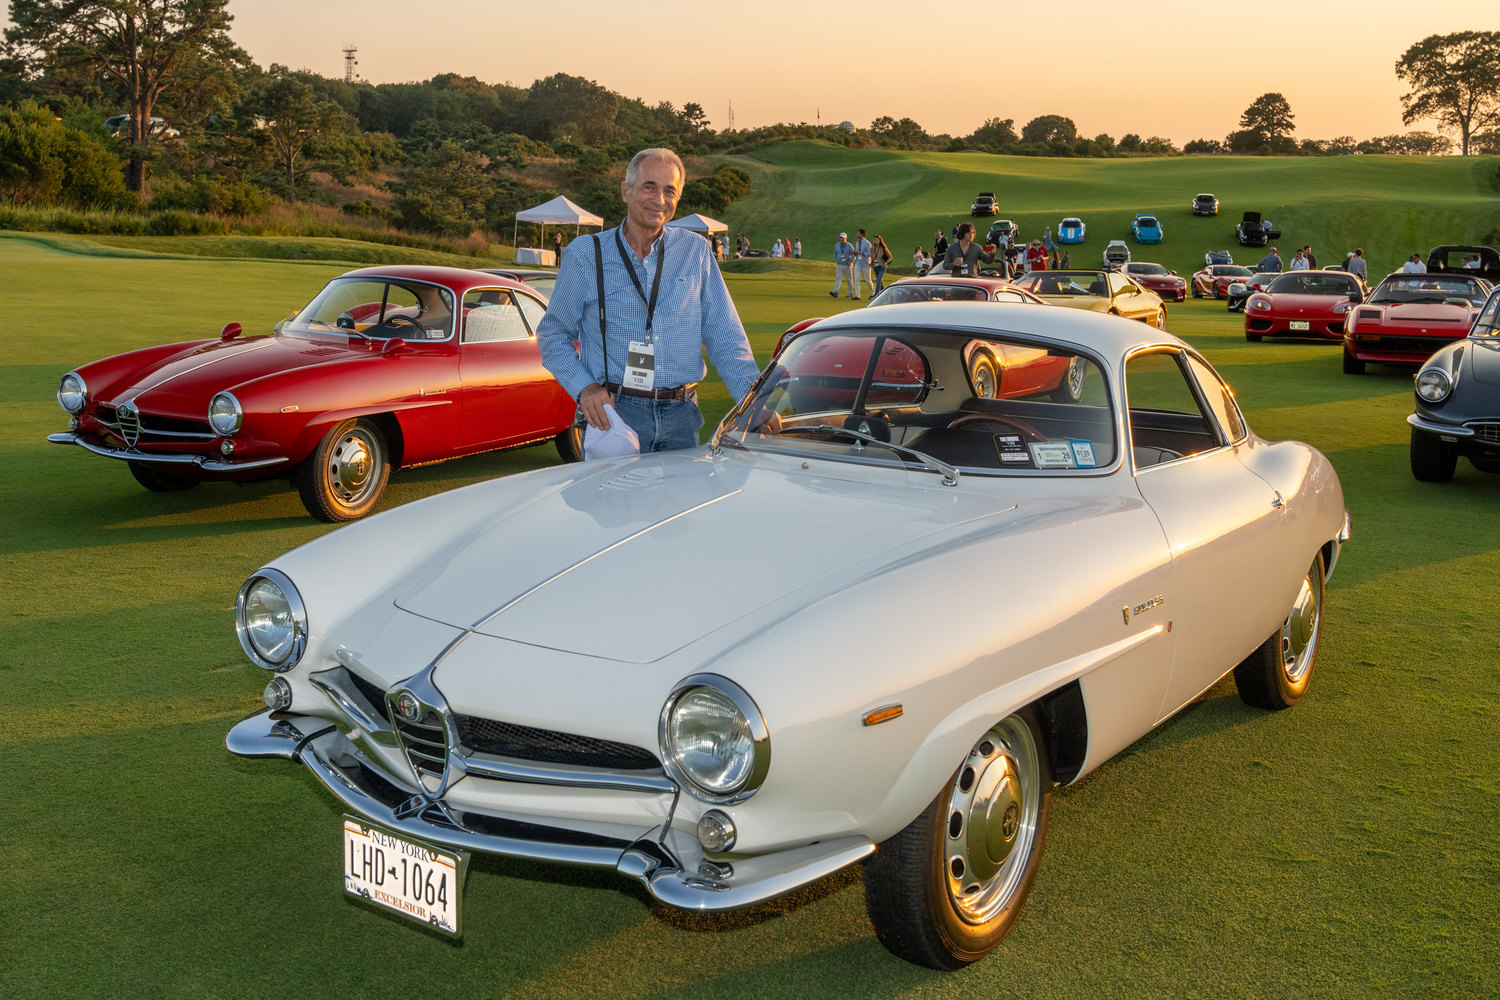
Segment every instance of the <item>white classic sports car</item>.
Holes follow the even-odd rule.
[[[345,891],[456,934],[468,851],[617,869],[675,908],[707,912],[753,905],[862,861],[870,916],[885,946],[910,961],[951,970],[986,955],[1017,920],[1040,861],[1054,785],[1074,782],[1182,708],[1231,670],[1246,702],[1272,710],[1294,705],[1307,690],[1320,643],[1324,587],[1350,531],[1339,480],[1326,458],[1304,443],[1263,441],[1248,430],[1228,387],[1188,345],[1158,329],[1095,313],[990,303],[923,303],[844,313],[791,337],[706,448],[571,465],[507,477],[410,503],[304,545],[252,574],[238,596],[237,625],[246,654],[273,673],[265,710],[235,725],[226,742],[236,755],[300,759],[344,805]],[[829,352],[853,360],[832,374],[821,361]]]

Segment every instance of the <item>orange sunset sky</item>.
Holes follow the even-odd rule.
[[[989,117],[1013,118],[1018,127],[1037,114],[1058,113],[1074,119],[1081,133],[1163,135],[1180,144],[1197,137],[1223,138],[1255,96],[1274,89],[1290,99],[1300,138],[1365,137],[1403,131],[1394,63],[1407,46],[1431,33],[1500,29],[1500,3],[1346,2],[1213,3],[1166,0],[1147,4],[1026,2],[945,4],[941,2],[758,0],[734,3],[604,0],[422,0],[233,0],[234,37],[261,64],[280,63],[340,76],[343,44],[358,45],[361,76],[373,83],[418,80],[446,71],[522,86],[557,71],[587,77],[630,97],[703,104],[714,128],[724,128],[731,99],[737,128],[783,121],[868,122],[879,115],[914,118],[932,133],[967,134]]]

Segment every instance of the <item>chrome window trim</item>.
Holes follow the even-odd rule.
[[[253,663],[265,669],[283,673],[294,668],[306,651],[308,632],[306,608],[296,587],[284,573],[272,568],[264,568],[251,575],[240,588],[236,601],[236,633],[243,650]],[[245,600],[252,585],[259,579],[265,579],[275,584],[287,599],[295,623],[293,645],[285,661],[278,664],[265,659],[255,648],[249,637],[244,615]]]
[[[463,298],[467,298],[469,294],[488,292],[500,292],[510,296],[513,304],[522,319],[522,327],[528,331],[529,338],[512,338],[508,340],[470,341],[465,339],[467,333],[468,317],[463,315],[461,324],[462,328],[459,334],[459,346],[495,343],[511,343],[518,342],[524,339],[535,339],[535,332],[526,321],[524,311],[521,307],[513,289],[500,287],[477,287],[467,290],[459,300],[460,304],[459,311],[463,311]],[[436,344],[440,341],[431,341]]]
[[[1126,416],[1126,431],[1130,441],[1131,465],[1133,475],[1138,477],[1143,473],[1216,454],[1232,447],[1233,442],[1225,442],[1223,432],[1218,427],[1216,418],[1210,414],[1201,413],[1205,405],[1199,395],[1200,390],[1191,374],[1178,361],[1178,369],[1200,409],[1200,413],[1214,438],[1218,443],[1215,447],[1176,459],[1139,468],[1135,466],[1134,455],[1133,429],[1128,418],[1129,411],[1128,390],[1124,373],[1131,359],[1153,353],[1164,353],[1178,357],[1187,352],[1181,346],[1166,344],[1140,346],[1128,352],[1122,366],[1121,391],[1124,395],[1122,411]]]
[[[664,702],[659,721],[658,734],[660,754],[664,770],[676,783],[700,800],[715,804],[735,804],[747,800],[762,786],[768,773],[771,761],[771,747],[768,727],[756,703],[742,687],[721,675],[709,673],[696,673],[678,682]],[[669,717],[680,698],[689,691],[699,687],[709,687],[729,697],[749,724],[754,748],[751,771],[744,784],[731,793],[718,794],[702,789],[676,763],[668,743]]]
[[[377,274],[357,275],[338,275],[330,280],[324,289],[336,282],[346,280],[353,281],[357,280],[370,281],[375,280],[391,283],[407,282],[424,285],[445,291],[453,297],[452,318],[449,334],[442,339],[426,339],[414,343],[431,344],[451,343],[457,337],[458,319],[462,297],[450,286],[436,282],[401,276],[390,276]],[[298,309],[291,318],[282,322],[288,325],[310,305],[312,301]],[[338,335],[303,327],[301,329],[311,335]],[[297,336],[295,332],[288,336]]]

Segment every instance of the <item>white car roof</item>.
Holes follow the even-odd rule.
[[[1160,343],[1186,348],[1186,343],[1171,335],[1138,322],[1087,310],[1022,304],[982,302],[946,302],[942,303],[912,303],[849,311],[821,321],[814,328],[819,333],[841,328],[925,328],[931,330],[979,330],[1042,337],[1079,345],[1096,351],[1113,364],[1135,347]]]

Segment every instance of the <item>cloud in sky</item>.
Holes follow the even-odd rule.
[[[1146,5],[1091,2],[956,6],[887,0],[819,5],[801,0],[753,0],[731,4],[570,0],[555,4],[506,0],[233,0],[234,37],[262,66],[275,62],[337,76],[343,73],[342,46],[357,45],[360,75],[374,83],[421,80],[446,71],[521,86],[558,71],[583,76],[633,98],[702,103],[715,128],[724,128],[731,99],[737,127],[816,120],[866,125],[877,116],[912,117],[932,133],[967,134],[989,117],[1013,118],[1019,125],[1040,114],[1065,114],[1083,134],[1156,134],[1181,142],[1200,137],[1221,138],[1236,126],[1240,112],[1261,92],[1280,91],[1291,101],[1300,138],[1365,137],[1403,131],[1394,62],[1409,45],[1428,35],[1463,30],[1500,30],[1500,4],[1429,5],[1390,0],[1345,4],[1314,1],[1265,7],[1165,0]]]

